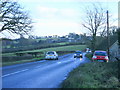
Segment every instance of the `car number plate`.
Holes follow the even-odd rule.
[[[103,62],[103,60],[98,60],[99,62]]]

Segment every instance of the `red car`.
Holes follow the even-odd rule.
[[[108,56],[106,51],[95,51],[92,58],[93,61],[97,60],[100,61],[108,62],[109,60]]]

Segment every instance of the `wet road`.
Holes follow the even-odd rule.
[[[91,62],[84,56],[85,52],[82,59],[78,58],[73,58],[73,54],[69,54],[65,55],[59,57],[59,60],[43,60],[41,61],[33,62],[22,64],[15,65],[3,67],[2,70],[2,88],[60,88],[60,84],[65,80],[69,73],[71,71],[75,68],[82,64],[89,62]]]

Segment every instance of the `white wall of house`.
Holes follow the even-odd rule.
[[[114,58],[119,55],[119,51],[118,40],[110,47],[110,55]]]

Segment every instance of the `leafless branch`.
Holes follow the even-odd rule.
[[[28,31],[29,33],[32,29],[32,21],[29,17],[28,13],[24,11],[23,10],[17,2],[13,2],[12,0],[2,0],[4,1],[0,1],[0,7],[1,5],[0,10],[0,22],[2,23],[2,27],[0,29],[0,33],[4,31],[7,31],[12,33],[21,34],[27,34]]]

